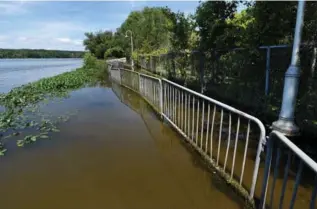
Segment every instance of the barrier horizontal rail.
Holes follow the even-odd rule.
[[[263,209],[266,208],[294,208],[299,191],[299,189],[305,190],[306,195],[308,190],[310,190],[311,196],[306,200],[303,199],[303,195],[301,195],[301,202],[297,201],[297,208],[304,208],[306,205],[310,209],[316,209],[317,183],[317,163],[306,154],[286,137],[282,134],[276,131],[272,131],[269,136],[267,146],[264,177],[262,187],[262,191],[259,208]],[[282,175],[281,187],[277,189],[277,178]],[[300,186],[302,180],[307,180],[305,188],[301,187]],[[314,177],[314,182],[309,182],[309,179],[313,179],[310,177]],[[304,174],[306,178],[302,178]],[[289,199],[286,203],[285,199]],[[277,199],[274,197],[280,197]],[[290,177],[291,175],[295,178]]]

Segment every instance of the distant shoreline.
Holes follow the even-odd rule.
[[[46,57],[40,58],[42,57],[38,58],[34,58],[26,57],[24,58],[0,58],[0,60],[23,60],[25,59],[32,60],[30,59],[39,60],[43,59],[41,60],[48,59],[83,59],[83,57]]]
[[[1,49],[0,47],[0,59],[29,59],[27,58],[36,59],[59,58],[83,58],[85,52],[83,51],[76,51],[56,50],[35,49]]]

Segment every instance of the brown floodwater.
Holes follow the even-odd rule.
[[[50,104],[43,109],[55,114],[78,109],[77,115],[71,117],[69,121],[59,125],[60,133],[54,133],[51,140],[43,140],[22,148],[11,148],[6,157],[0,158],[0,209],[101,209],[106,208],[165,209],[169,208],[178,209],[202,209],[206,208],[229,209],[243,208],[243,202],[223,180],[219,178],[215,172],[207,168],[197,155],[169,125],[162,123],[144,101],[134,93],[113,83],[112,87],[100,87],[86,88],[73,92],[69,98],[60,103]]]

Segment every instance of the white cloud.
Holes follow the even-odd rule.
[[[3,35],[0,35],[0,41],[5,41],[8,37]]]
[[[17,40],[22,41],[26,41],[30,39],[27,37],[22,36],[17,38],[19,39]]]
[[[82,40],[74,39],[75,40],[68,38],[56,38],[57,41],[63,43],[67,44],[80,45],[82,44]]]
[[[22,28],[21,27],[17,27],[12,30],[5,31],[5,34],[0,34],[0,48],[22,48],[43,49],[47,49],[72,50],[84,50],[84,47],[82,43],[82,39],[84,38],[84,32],[91,30],[82,24],[70,22],[46,21],[37,21],[39,22],[34,22]]]
[[[71,39],[67,38],[57,38],[56,40],[61,42],[64,43],[70,43],[73,41]]]
[[[23,7],[24,2],[22,1],[18,1],[20,2],[0,2],[0,15],[18,15],[26,13],[27,11],[25,7]]]

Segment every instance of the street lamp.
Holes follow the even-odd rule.
[[[294,113],[296,102],[296,98],[298,91],[299,79],[300,75],[299,56],[301,38],[304,19],[304,15],[305,1],[299,1],[298,4],[296,22],[295,35],[294,39],[291,63],[285,75],[284,87],[283,92],[283,97],[281,109],[279,119],[272,124],[272,128],[282,133],[287,136],[293,136],[299,134],[299,129],[294,121]]]
[[[127,39],[128,37],[127,33],[130,32],[131,46],[131,63],[132,71],[134,71],[134,64],[132,55],[133,53],[133,34],[131,30],[127,30],[125,36]]]

